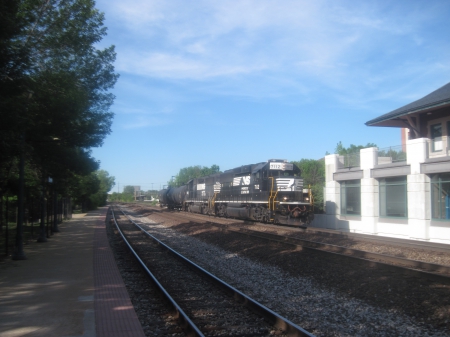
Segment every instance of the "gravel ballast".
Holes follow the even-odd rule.
[[[144,222],[151,233],[200,265],[273,310],[318,336],[448,336],[448,320],[440,316],[448,314],[449,306],[444,304],[439,308],[424,305],[423,314],[414,293],[398,291],[402,287],[408,287],[410,279],[399,281],[395,277],[386,281],[381,279],[368,282],[371,278],[381,276],[370,271],[362,271],[365,276],[357,272],[353,274],[343,266],[335,266],[333,271],[325,272],[326,268],[319,258],[307,261],[304,252],[296,252],[282,246],[249,239],[238,238],[237,234],[224,234],[216,230],[209,229],[206,225],[187,223],[172,223],[158,214],[151,214],[149,218],[141,216],[137,220]],[[424,280],[422,295],[419,290],[417,296],[427,296],[430,285]],[[448,294],[448,285],[443,285],[441,291],[434,295],[439,297]],[[414,283],[411,289],[415,292],[421,286]],[[361,296],[365,286],[367,296]],[[334,273],[334,287],[330,274]],[[351,281],[356,285],[352,292]],[[324,280],[319,281],[321,272]],[[378,288],[374,289],[374,284],[379,284]],[[418,310],[405,310],[410,307]],[[434,316],[429,313],[434,309]],[[390,294],[393,300],[390,305]]]

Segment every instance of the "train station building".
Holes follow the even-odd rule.
[[[325,202],[326,214],[316,216],[311,226],[337,230],[436,242],[450,243],[450,83],[449,83],[418,100],[366,122],[367,127],[394,127],[402,130],[402,145],[384,149],[374,148],[365,148],[355,155],[341,156],[336,154],[325,156],[326,173]]]

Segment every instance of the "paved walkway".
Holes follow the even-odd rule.
[[[38,336],[73,337],[133,336],[145,336],[138,320],[116,265],[106,237],[105,225],[106,207],[96,211],[76,216],[72,220],[66,221],[58,226],[60,232],[55,234],[45,243],[34,242],[23,247],[27,260],[18,261],[8,260],[0,265],[0,337]]]

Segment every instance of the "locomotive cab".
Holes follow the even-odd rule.
[[[311,222],[313,218],[311,194],[309,190],[305,190],[303,184],[303,180],[300,176],[302,171],[295,165],[286,161],[278,160],[269,160],[267,167],[267,176],[269,196],[269,208],[272,222],[280,223],[302,227]]]

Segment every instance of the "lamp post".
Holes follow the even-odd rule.
[[[24,203],[24,162],[25,140],[25,132],[22,132],[21,137],[21,146],[19,168],[19,182],[18,205],[17,230],[16,237],[16,243],[15,250],[12,256],[13,260],[25,260],[26,258],[23,249],[23,235]]]
[[[45,186],[46,187],[45,173],[43,173],[42,181],[41,194],[41,198],[40,202],[41,204],[40,209],[41,207],[40,223],[39,238],[38,236],[37,242],[47,242],[46,232],[45,227],[46,205],[46,200],[45,196],[46,192]]]
[[[53,226],[52,230],[54,233],[59,232],[57,221],[58,206],[57,199],[58,195],[55,189],[55,187],[53,187]]]
[[[20,138],[21,146],[20,150],[19,171],[19,182],[18,205],[17,230],[16,239],[16,247],[12,257],[15,260],[25,260],[26,257],[23,251],[23,230],[24,208],[24,163],[25,141],[25,131],[22,131]],[[28,89],[27,106],[29,101],[32,98],[33,92]]]

